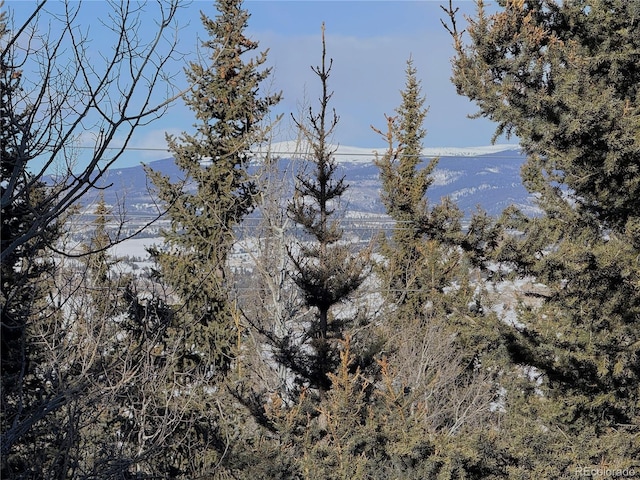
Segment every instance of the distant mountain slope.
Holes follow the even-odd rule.
[[[427,157],[442,155],[434,175],[434,183],[428,192],[429,202],[436,203],[448,195],[454,200],[468,216],[479,206],[491,214],[498,214],[509,205],[514,204],[533,214],[536,210],[531,197],[521,183],[520,169],[524,159],[515,146],[493,146],[468,149],[425,149],[424,153]],[[380,187],[378,171],[373,162],[373,149],[340,146],[335,156],[350,187],[345,198],[350,216],[360,212],[368,215],[385,213],[379,197]],[[123,203],[128,214],[152,214],[158,210],[150,192],[152,188],[141,165],[133,167],[109,170],[102,184],[109,187],[105,190],[105,200],[110,204]],[[176,167],[172,158],[151,162],[149,166],[176,180],[183,174]],[[278,166],[281,171],[297,172],[307,162],[285,158],[278,161]],[[291,145],[278,144],[271,148],[275,154],[286,154],[294,150]],[[252,162],[252,170],[258,167],[260,154]],[[282,192],[285,196],[291,192]]]

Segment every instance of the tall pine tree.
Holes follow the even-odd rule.
[[[388,215],[396,222],[391,238],[382,238],[381,252],[385,259],[379,270],[390,299],[405,308],[410,315],[422,315],[426,304],[451,281],[452,275],[447,275],[460,260],[459,255],[448,247],[456,240],[460,241],[460,220],[462,216],[460,210],[447,200],[432,207],[427,204],[426,193],[433,181],[431,174],[439,161],[436,157],[423,166],[422,149],[426,132],[423,126],[428,109],[424,107],[425,99],[421,94],[421,88],[413,62],[410,58],[407,62],[405,89],[401,92],[402,102],[396,111],[396,116],[387,118],[387,132],[375,130],[383,136],[388,145],[387,151],[376,159],[382,184],[381,198]]]
[[[229,366],[234,333],[227,293],[227,260],[234,238],[233,230],[254,207],[257,187],[248,174],[246,160],[252,146],[263,141],[264,131],[262,123],[272,106],[279,101],[280,95],[258,96],[259,88],[269,74],[269,69],[259,70],[266,60],[266,51],[254,59],[246,56],[259,46],[244,35],[249,16],[239,0],[222,0],[215,3],[220,13],[214,20],[202,15],[202,21],[211,39],[203,42],[203,47],[210,52],[211,65],[191,64],[186,76],[194,86],[185,100],[199,121],[194,134],[183,133],[179,139],[169,135],[168,141],[177,165],[184,174],[183,181],[173,182],[157,172],[148,171],[162,199],[170,206],[168,216],[171,221],[171,228],[163,232],[165,247],[154,252],[163,280],[172,286],[188,317],[184,326],[185,360],[223,373]]]
[[[233,363],[237,338],[237,323],[228,293],[228,257],[234,241],[234,229],[254,207],[258,188],[247,171],[247,160],[252,146],[263,141],[265,134],[264,122],[270,110],[280,99],[280,94],[260,96],[259,90],[271,71],[262,67],[266,60],[266,52],[250,57],[259,45],[246,36],[249,14],[242,6],[242,0],[220,0],[215,3],[219,13],[214,20],[202,13],[202,23],[211,37],[201,45],[209,53],[210,65],[191,63],[186,75],[193,88],[184,99],[198,120],[194,134],[183,133],[179,138],[168,136],[168,143],[184,179],[173,181],[157,172],[148,172],[161,198],[169,207],[170,228],[163,231],[164,245],[152,251],[159,268],[160,279],[172,289],[169,301],[175,304],[171,327],[166,330],[165,350],[169,352],[183,395],[188,390],[184,407],[190,420],[173,433],[177,447],[173,457],[165,457],[163,470],[189,478],[210,473],[229,447],[222,430],[224,422],[216,408],[223,390],[220,383]]]
[[[294,197],[288,207],[289,215],[310,237],[311,241],[298,243],[299,251],[289,251],[294,264],[293,279],[300,289],[306,305],[315,309],[316,313],[305,335],[312,347],[314,353],[310,356],[305,353],[305,341],[297,345],[285,345],[281,359],[314,388],[325,391],[332,385],[328,375],[337,364],[338,359],[332,342],[342,334],[341,323],[330,316],[332,307],[349,299],[365,278],[366,255],[354,255],[350,246],[340,242],[343,238],[343,232],[335,215],[342,197],[348,186],[344,181],[344,176],[336,179],[338,166],[334,158],[335,148],[330,142],[339,117],[328,107],[332,94],[327,89],[332,63],[326,64],[326,48],[323,23],[322,30],[322,65],[312,69],[321,82],[320,110],[315,114],[310,106],[306,122],[294,119],[311,151],[309,160],[314,170],[310,174],[305,171],[297,176]]]
[[[523,0],[503,3],[498,12],[488,15],[481,1],[468,27],[469,45],[456,27],[456,11],[449,5],[450,29],[457,50],[452,78],[459,92],[479,104],[479,114],[498,122],[497,136],[503,133],[517,135],[528,158],[521,172],[526,188],[536,196],[544,215],[530,219],[514,209],[504,213],[505,224],[522,233],[518,236],[506,236],[498,249],[497,259],[510,265],[518,275],[533,277],[546,286],[539,305],[523,305],[517,326],[498,326],[512,363],[521,367],[509,383],[506,409],[512,418],[506,423],[515,429],[507,443],[515,467],[531,474],[559,476],[573,466],[602,464],[623,468],[638,457],[640,383],[640,266],[638,262],[640,251],[640,174],[640,105],[638,100],[640,35],[640,4],[621,0],[584,0],[567,2]],[[522,422],[517,412],[535,412],[536,420]],[[534,387],[521,370],[533,371],[538,382]],[[536,442],[530,442],[533,431],[540,435]],[[580,445],[577,449],[568,448],[567,444]]]

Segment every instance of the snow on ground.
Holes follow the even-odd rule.
[[[494,302],[492,309],[504,323],[520,329],[526,326],[518,320],[517,310],[520,304],[526,304],[532,306],[539,306],[542,302],[536,295],[542,295],[548,292],[548,288],[543,284],[535,282],[533,278],[523,278],[511,281],[503,281],[493,285],[492,290]]]
[[[454,182],[463,175],[463,172],[446,169],[438,169],[433,170],[431,176],[433,180],[432,186],[444,186],[450,184]]]
[[[115,245],[109,249],[109,254],[116,258],[122,258],[127,257],[145,259],[149,257],[147,250],[150,246],[163,244],[162,237],[150,237],[148,238],[131,238]]]

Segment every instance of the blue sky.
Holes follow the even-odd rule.
[[[426,101],[430,108],[425,125],[427,132],[425,147],[460,147],[490,144],[495,125],[484,119],[469,120],[467,115],[476,111],[476,107],[466,99],[457,95],[454,87],[450,82],[450,62],[453,52],[451,39],[440,23],[444,13],[439,6],[447,0],[393,1],[246,0],[244,6],[251,14],[248,32],[250,37],[260,43],[260,50],[269,48],[268,62],[273,68],[271,90],[283,91],[284,99],[277,110],[285,115],[275,140],[287,140],[295,135],[290,120],[290,112],[297,113],[305,101],[316,107],[320,85],[309,66],[319,64],[321,51],[320,28],[323,21],[326,26],[327,54],[334,61],[329,86],[334,92],[332,103],[341,119],[334,140],[343,145],[366,147],[381,147],[385,144],[370,128],[371,124],[383,128],[385,124],[384,114],[392,114],[400,101],[400,91],[404,85],[406,60],[411,56],[418,71]],[[194,115],[178,100],[170,109],[169,114],[138,133],[131,142],[134,147],[164,148],[164,132],[192,131]],[[215,17],[216,11],[212,1],[196,1],[180,11],[178,21],[181,26],[179,48],[190,58],[205,35],[200,20],[200,10],[210,17]],[[92,48],[105,49],[109,47],[100,31],[99,18],[107,18],[108,5],[101,1],[89,1],[82,5],[79,22],[92,30]],[[7,3],[17,20],[30,12],[34,2],[13,0]],[[474,1],[453,1],[462,14],[472,14],[475,9]],[[166,157],[162,152],[148,151],[136,155],[146,161]],[[184,74],[178,73],[177,82],[184,86]],[[55,9],[59,3],[55,2],[49,8]],[[146,24],[153,27],[153,17]],[[174,65],[177,72],[181,65]]]
[[[270,48],[270,61],[275,65],[274,74],[276,82],[284,91],[283,109],[295,111],[306,90],[308,99],[317,103],[319,85],[309,66],[319,64],[321,51],[320,26],[322,21],[326,23],[327,53],[334,60],[330,86],[334,91],[333,104],[341,118],[336,140],[346,144],[365,147],[381,143],[369,124],[385,126],[384,113],[391,114],[400,102],[399,91],[404,87],[406,60],[411,56],[417,69],[430,110],[426,123],[428,133],[426,144],[430,146],[467,146],[489,143],[493,126],[467,120],[466,115],[476,110],[473,105],[457,95],[450,79],[451,39],[440,23],[443,14],[438,1],[281,1],[254,1],[246,4],[252,14],[251,29],[254,37]],[[475,7],[471,2],[458,2],[469,11]]]

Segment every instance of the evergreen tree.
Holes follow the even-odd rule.
[[[215,3],[219,13],[214,20],[202,14],[202,23],[211,37],[202,44],[209,53],[211,66],[192,63],[186,73],[193,89],[184,99],[198,120],[195,134],[184,133],[178,138],[168,136],[168,143],[184,179],[173,181],[157,172],[148,171],[161,199],[169,206],[170,229],[163,231],[164,246],[151,251],[159,268],[158,275],[171,291],[167,301],[175,304],[170,326],[165,329],[165,336],[161,349],[172,366],[178,386],[171,384],[166,388],[180,390],[183,404],[172,406],[188,420],[177,426],[168,437],[176,444],[171,456],[159,457],[157,468],[173,477],[192,478],[198,475],[210,475],[229,447],[228,438],[222,431],[233,409],[227,407],[223,415],[218,408],[225,390],[221,383],[232,366],[239,333],[239,322],[228,294],[228,257],[234,241],[234,229],[254,207],[258,188],[248,173],[246,161],[252,147],[265,139],[264,123],[271,107],[279,101],[280,95],[259,96],[259,89],[270,73],[270,69],[260,69],[266,60],[266,51],[253,58],[247,57],[258,48],[258,43],[247,38],[245,32],[249,17],[240,0],[220,0]]]
[[[376,158],[382,184],[382,200],[388,214],[396,223],[390,239],[382,238],[381,252],[385,259],[378,272],[393,302],[404,306],[409,315],[423,315],[425,305],[432,300],[433,294],[439,292],[448,285],[452,278],[451,272],[460,261],[460,255],[449,247],[456,241],[460,242],[462,212],[447,199],[438,205],[431,207],[427,204],[426,193],[433,181],[431,174],[439,161],[435,157],[422,167],[422,143],[426,133],[422,125],[427,114],[414,62],[410,58],[407,62],[405,90],[401,91],[402,101],[395,117],[387,117],[388,128],[386,133],[376,129],[387,141],[388,148],[385,154]]]
[[[411,329],[413,325],[419,330],[426,327],[426,323],[445,321],[457,330],[469,315],[481,320],[489,310],[484,294],[482,270],[485,265],[488,253],[500,232],[500,227],[482,212],[473,214],[467,232],[462,231],[462,212],[450,199],[444,198],[437,204],[429,205],[426,194],[433,181],[431,174],[439,161],[436,157],[424,164],[421,156],[423,139],[427,133],[422,126],[427,113],[414,64],[410,58],[407,63],[405,88],[401,93],[402,101],[394,117],[387,116],[387,131],[375,130],[384,137],[388,145],[387,151],[375,160],[380,172],[382,186],[381,197],[388,215],[396,221],[392,234],[381,238],[380,251],[382,258],[376,269],[387,303],[390,328]],[[466,349],[471,359],[478,352],[466,345]],[[463,344],[464,335],[459,337]]]
[[[112,242],[106,227],[112,210],[106,205],[103,193],[100,193],[94,212],[95,217],[93,221],[94,231],[88,243],[84,248],[87,272],[92,284],[89,289],[95,311],[95,317],[104,318],[111,314],[118,301],[112,298],[117,282],[110,282],[110,270],[113,263],[107,250]]]
[[[640,356],[639,321],[640,317],[639,214],[640,121],[638,53],[640,45],[640,8],[638,2],[586,0],[568,2],[522,1],[506,2],[496,14],[487,14],[481,1],[467,29],[471,44],[465,45],[456,25],[456,11],[450,6],[448,27],[455,40],[454,80],[459,92],[479,104],[479,114],[498,122],[497,136],[503,133],[517,135],[528,158],[521,172],[526,188],[536,196],[544,215],[529,219],[513,208],[504,213],[505,225],[522,233],[517,236],[506,236],[498,247],[496,259],[510,265],[518,275],[531,276],[546,286],[539,305],[528,303],[521,308],[518,327],[498,325],[501,337],[515,366],[506,403],[512,429],[506,449],[513,455],[514,471],[536,471],[539,475],[568,473],[571,466],[601,464],[623,468],[638,457]],[[524,430],[518,412],[535,412],[536,418]],[[534,366],[538,385],[522,379],[522,368],[529,370]],[[531,430],[540,435],[543,455],[530,445]],[[580,447],[568,449],[567,442]]]
[[[422,128],[427,111],[414,64],[410,58],[407,62],[405,88],[401,93],[402,101],[393,117],[387,116],[387,132],[375,129],[388,143],[387,151],[376,159],[382,185],[381,197],[388,215],[396,221],[392,234],[381,238],[380,251],[382,259],[375,269],[386,300],[381,331],[387,339],[381,384],[387,389],[384,399],[409,409],[414,413],[403,419],[400,409],[386,420],[384,431],[389,441],[406,442],[406,449],[389,452],[382,471],[399,473],[409,478],[455,478],[467,469],[484,468],[484,461],[471,460],[479,451],[473,440],[479,425],[484,428],[495,419],[488,406],[494,397],[492,383],[486,368],[477,368],[475,359],[487,346],[473,337],[478,324],[494,324],[496,320],[485,297],[481,271],[487,240],[494,233],[495,225],[482,213],[474,214],[468,231],[463,233],[460,209],[447,198],[431,206],[426,197],[438,159],[425,162],[421,155],[426,131]]]
[[[2,199],[1,226],[2,261],[0,274],[1,342],[1,387],[2,469],[0,474],[4,479],[30,471],[32,466],[25,452],[32,437],[28,432],[34,421],[34,417],[43,406],[48,392],[44,387],[44,379],[36,373],[41,353],[33,337],[33,323],[41,312],[47,291],[46,278],[55,271],[55,267],[45,254],[47,247],[52,245],[58,235],[58,226],[54,221],[38,235],[9,252],[9,247],[26,233],[46,209],[46,186],[30,175],[23,151],[33,134],[28,128],[31,112],[28,106],[22,111],[15,110],[20,91],[23,72],[13,65],[11,56],[3,53],[0,62],[0,191]],[[0,13],[0,39],[4,45],[8,34],[6,12]],[[27,193],[18,198],[13,196],[15,190]]]
[[[475,101],[480,107],[478,114],[498,122],[497,134],[516,135],[529,158],[528,164],[531,169],[543,172],[549,182],[566,184],[579,206],[593,214],[609,228],[623,231],[628,220],[632,222],[638,211],[640,181],[637,177],[638,84],[637,51],[640,40],[637,35],[639,4],[622,0],[584,0],[569,2],[547,0],[521,1],[508,2],[498,14],[487,16],[482,1],[478,3],[478,13],[467,30],[473,44],[465,46],[459,33],[454,31],[458,53],[454,63],[454,82],[460,93]]]
[[[227,296],[226,261],[234,239],[233,230],[254,207],[257,187],[248,174],[245,161],[253,145],[262,141],[264,133],[262,122],[272,106],[279,101],[280,95],[258,97],[258,88],[269,75],[270,69],[258,70],[266,60],[266,52],[247,60],[246,55],[258,48],[258,44],[245,36],[249,14],[238,0],[220,0],[216,4],[220,14],[213,20],[202,14],[202,22],[212,39],[203,42],[203,47],[210,52],[211,66],[191,63],[187,76],[193,87],[185,101],[194,112],[198,122],[195,135],[183,133],[179,139],[169,136],[168,140],[177,165],[184,174],[184,181],[174,182],[156,172],[148,171],[162,199],[170,206],[168,214],[172,228],[163,232],[165,248],[153,251],[164,281],[172,286],[191,318],[184,326],[185,359],[207,369],[211,368],[222,373],[229,367],[235,334]]]
[[[321,81],[320,111],[314,114],[310,106],[306,124],[293,118],[311,149],[311,160],[314,170],[312,174],[303,173],[298,175],[293,198],[288,207],[290,218],[310,236],[311,241],[298,243],[299,251],[289,250],[294,266],[293,279],[300,289],[306,305],[315,309],[316,314],[305,334],[310,339],[314,354],[309,358],[304,352],[304,345],[287,344],[283,346],[281,360],[315,388],[326,391],[332,383],[327,375],[335,366],[337,359],[329,341],[341,335],[341,323],[331,318],[331,309],[339,303],[348,300],[364,280],[366,265],[365,255],[354,255],[349,246],[342,243],[343,233],[338,221],[333,218],[342,196],[348,187],[344,182],[344,177],[336,178],[338,166],[333,156],[335,149],[330,143],[338,118],[335,110],[330,111],[328,105],[332,95],[328,90],[328,83],[332,62],[326,63],[326,48],[323,23],[322,30],[322,65],[312,69]]]

